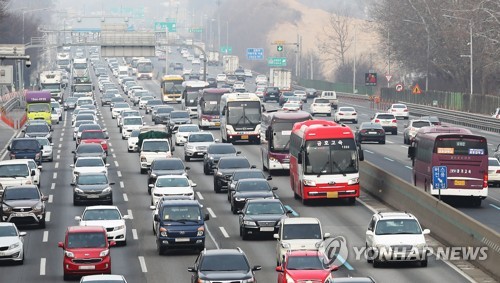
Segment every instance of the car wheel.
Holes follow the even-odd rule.
[[[348,200],[348,204],[352,206],[354,206],[356,203],[356,197],[349,197]]]
[[[242,229],[242,240],[248,240],[249,236],[247,232],[243,227]]]
[[[142,168],[140,168],[140,173],[142,174],[146,174],[147,170]]]
[[[186,161],[190,161],[191,159],[192,158],[186,155],[184,157],[185,162]]]
[[[70,275],[66,274],[63,275],[63,280],[66,281],[73,279],[72,278]]]
[[[219,187],[218,187],[216,182],[214,182],[214,190],[216,193],[220,193],[220,191],[221,191]]]
[[[113,199],[112,195],[109,201],[108,200],[108,205],[113,205]]]
[[[237,214],[237,212],[236,208],[233,204],[232,202],[231,204],[231,210],[233,214]]]
[[[366,250],[366,255],[367,263],[371,263],[373,262],[372,258],[374,253],[372,249],[368,249],[368,245],[366,244],[365,244]]]
[[[428,263],[428,261],[429,260],[425,259],[421,261],[420,262],[420,266],[423,267],[427,267]]]
[[[207,166],[208,165],[204,164],[203,169],[203,171],[205,175],[209,175],[209,171]]]
[[[381,144],[385,144],[385,139],[379,142]]]
[[[40,221],[38,227],[39,225],[39,228],[43,229],[47,228],[46,227],[45,215],[43,215],[43,217]]]
[[[78,206],[79,204],[78,199],[77,201],[76,197],[73,197],[73,204],[74,206]]]
[[[381,262],[379,261],[375,258],[373,260],[373,267],[376,268],[380,267],[381,266]]]

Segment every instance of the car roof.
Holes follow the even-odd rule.
[[[333,282],[336,283],[368,283],[375,282],[375,280],[373,278],[369,277],[337,277],[333,279]]]
[[[83,282],[89,282],[107,280],[117,281],[119,280],[123,281],[124,279],[125,278],[121,275],[104,274],[100,275],[89,275],[82,277]]]
[[[256,199],[249,199],[245,202],[248,203],[279,203],[283,205],[281,201],[278,199],[270,199],[258,198]]]
[[[288,251],[287,254],[288,257],[292,256],[318,256],[322,254],[319,250],[290,250],[292,251]]]
[[[285,224],[319,224],[320,222],[317,218],[309,217],[295,217],[293,218],[286,218],[282,220],[282,223]]]
[[[66,229],[69,233],[88,232],[106,232],[105,228],[102,226],[70,226]]]
[[[395,211],[397,212],[381,212],[374,214],[377,215],[380,220],[385,219],[383,220],[392,219],[416,219],[411,213],[403,212],[399,212]]]
[[[211,249],[209,250],[205,250],[204,253],[206,255],[243,255],[244,257],[244,253],[241,250],[237,249]]]
[[[119,210],[117,206],[107,205],[96,205],[92,206],[88,206],[84,209],[86,210],[90,210],[107,209],[114,209]]]
[[[29,159],[13,159],[11,160],[4,160],[0,161],[0,165],[17,164],[27,164],[27,161],[31,160]]]
[[[158,176],[157,180],[158,179],[162,179],[166,178],[173,179],[171,178],[176,179],[188,179],[188,177],[184,175],[161,175],[163,176]]]
[[[249,172],[259,172],[264,174],[264,173],[261,169],[257,168],[239,168],[241,169],[237,169],[233,172],[236,173],[237,173],[244,172],[242,173]]]
[[[372,127],[381,128],[382,126],[380,124],[371,122],[363,122],[362,124],[361,122],[360,128],[365,127]]]
[[[82,156],[84,157],[79,157],[77,158],[82,160],[86,159],[98,159],[102,160],[102,159],[101,157],[93,156]]]
[[[221,160],[241,160],[245,159],[243,160],[249,160],[244,156],[224,156],[219,159]],[[219,162],[220,164],[220,161]]]
[[[10,222],[0,222],[0,227],[5,227],[16,226],[14,223]]]
[[[196,206],[201,206],[199,202],[197,200],[193,200],[186,196],[164,196],[161,199],[161,205],[159,206],[179,206],[183,205]]]

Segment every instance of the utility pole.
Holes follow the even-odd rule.
[[[215,50],[220,50],[221,46],[221,32],[220,9],[220,0],[218,0],[216,1],[217,5],[217,12],[218,20],[217,18],[218,38],[218,49]]]
[[[353,94],[355,94],[357,93],[356,88],[356,57],[357,37],[357,28],[355,24],[354,27],[354,50],[353,69],[353,73],[352,90]]]

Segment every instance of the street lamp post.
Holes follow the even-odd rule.
[[[353,69],[353,75],[352,90],[353,94],[355,94],[357,93],[356,88],[356,58],[357,40],[357,28],[355,24],[354,27],[354,50]]]
[[[430,32],[427,24],[423,22],[417,22],[412,20],[404,19],[402,20],[405,22],[412,23],[422,25],[424,25],[427,33],[427,47],[426,56],[427,60],[426,65],[426,72],[425,89],[426,93],[428,91],[429,81],[429,71],[430,51]]]

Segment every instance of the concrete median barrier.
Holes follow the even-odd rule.
[[[398,177],[391,174],[369,162],[365,161],[360,163],[360,179],[361,187],[372,195],[400,211],[406,211],[414,214],[425,227],[431,229],[431,235],[449,247],[488,247],[486,253],[487,257],[482,259],[470,260],[474,265],[491,275],[498,281],[500,281],[500,234],[496,232],[447,204],[410,184]]]

